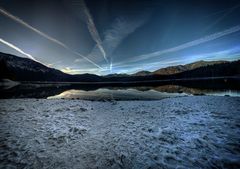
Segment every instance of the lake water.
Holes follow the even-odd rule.
[[[10,88],[1,89],[1,99],[18,98],[34,98],[57,99],[72,99],[95,100],[158,100],[163,98],[172,97],[176,97],[198,95],[206,95],[225,96],[229,96],[240,97],[240,90],[233,88],[209,88],[189,87],[177,85],[166,85],[150,87],[149,86],[135,87],[116,87],[94,88],[89,88],[85,86],[72,86],[68,84],[62,84],[58,85],[54,84],[25,84]]]

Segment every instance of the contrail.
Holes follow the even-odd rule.
[[[207,31],[216,25],[224,19],[229,15],[235,11],[236,9],[240,7],[240,4],[239,4],[235,6],[230,8],[231,9],[228,9],[226,13],[215,21],[215,22],[208,26],[205,30],[206,31]]]
[[[29,58],[33,60],[42,64],[42,63],[37,60],[31,55],[27,53],[26,53],[22,50],[14,45],[0,38],[0,42],[13,49],[24,55]]]
[[[179,51],[184,49],[199,45],[207,42],[212,41],[231,34],[236,32],[240,31],[240,25],[238,25],[220,32],[215,33],[204,37],[190,42],[185,43],[181,45],[171,48],[155,52],[138,56],[136,56],[130,59],[128,59],[128,62],[135,62],[148,59],[165,54],[166,54]]]
[[[5,10],[0,8],[0,13],[1,13],[6,16],[18,23],[33,31],[49,40],[61,46],[70,52],[83,58],[94,65],[101,69],[103,69],[102,67],[93,61],[75,51],[74,51],[66,45],[63,43],[54,38],[53,38],[50,36],[44,33],[33,27],[19,18],[11,14]]]
[[[102,45],[103,45],[106,52],[109,57],[108,56],[109,63],[111,59],[113,62],[113,55],[112,55],[116,48],[120,45],[123,40],[131,34],[135,32],[135,30],[136,30],[143,25],[144,25],[149,18],[151,13],[147,11],[140,15],[142,17],[134,18],[122,18],[124,17],[117,18],[113,21],[110,27],[104,32],[104,36]],[[100,51],[96,44],[88,56],[89,58],[98,60],[99,62],[102,61],[102,58],[99,58],[100,52]]]
[[[111,74],[112,72],[113,66],[112,59],[111,59],[109,68],[110,72]]]
[[[30,25],[19,18],[11,14],[5,10],[0,8],[0,13],[1,13],[6,16],[12,19],[18,23],[19,23],[35,32],[51,41],[53,41],[53,42],[58,44],[64,47],[66,47],[66,45],[55,39],[42,32],[35,28]]]
[[[89,10],[86,5],[84,1],[85,0],[80,1],[82,2],[83,9],[85,16],[88,28],[89,31],[94,41],[96,42],[97,46],[101,52],[103,56],[107,63],[108,63],[108,60],[106,56],[106,53],[102,45],[102,41],[97,30],[92,17]]]

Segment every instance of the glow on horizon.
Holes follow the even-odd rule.
[[[154,71],[163,68],[167,67],[172,66],[182,65],[192,63],[200,60],[209,61],[214,61],[223,60],[230,61],[239,60],[240,58],[240,46],[237,46],[232,48],[224,50],[206,53],[202,53],[191,55],[186,55],[182,56],[178,59],[174,59],[172,60],[167,58],[166,60],[157,61],[143,64],[142,63],[138,63],[130,64],[132,63],[121,65],[116,65],[114,66],[115,70],[116,71],[112,73],[126,73],[130,74],[135,73],[139,71]],[[182,60],[181,57],[185,57]]]

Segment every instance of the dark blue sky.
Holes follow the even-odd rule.
[[[217,1],[211,0],[206,1],[178,0],[173,1],[168,0],[84,0],[15,0],[0,0],[0,51],[13,54],[24,57],[29,57],[47,65],[64,71],[70,73],[93,73],[97,74],[120,73],[132,73],[141,70],[153,70],[171,65],[184,64],[200,60],[231,60],[240,59],[240,1],[236,0]]]

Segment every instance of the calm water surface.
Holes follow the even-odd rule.
[[[91,88],[84,86],[73,86],[70,84],[60,84],[56,85],[50,84],[24,84],[26,85],[21,85],[11,88],[0,89],[1,96],[0,94],[0,99],[21,98],[32,98],[59,99],[72,99],[95,100],[156,100],[169,97],[176,97],[198,95],[206,95],[223,96],[227,96],[240,97],[240,90],[235,88],[218,88],[220,87],[212,88],[208,88],[190,87],[175,85],[166,85],[151,87],[147,86],[137,87],[115,87],[95,88]]]

